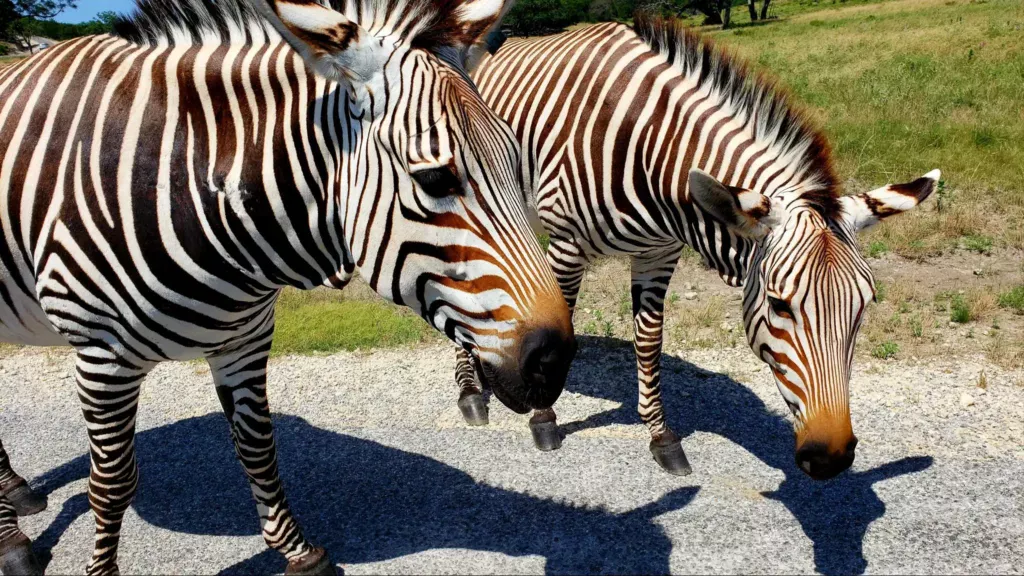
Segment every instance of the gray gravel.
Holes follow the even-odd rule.
[[[784,404],[766,372],[746,349],[695,352],[666,358],[665,385],[671,424],[682,434],[695,474],[681,479],[660,472],[646,451],[646,433],[634,413],[634,367],[629,344],[588,337],[559,406],[559,419],[569,434],[561,451],[541,454],[532,448],[525,419],[493,404],[489,428],[468,429],[454,404],[453,353],[447,346],[274,360],[271,371],[271,403],[276,413],[283,472],[293,506],[314,543],[324,545],[347,573],[579,573],[583,572],[770,573],[1021,573],[1024,565],[1024,373],[1000,370],[975,357],[926,363],[858,361],[853,384],[854,425],[861,442],[853,470],[826,484],[810,481],[792,465],[792,438]],[[264,549],[252,504],[204,363],[163,364],[146,380],[139,423],[141,491],[125,523],[120,565],[124,573],[274,572],[283,570],[283,560]],[[86,441],[74,391],[71,356],[63,351],[26,350],[0,360],[0,433],[19,472],[50,496],[49,510],[22,522],[52,573],[82,573],[91,549],[92,523],[85,495]],[[983,369],[989,386],[984,392],[975,385]]]

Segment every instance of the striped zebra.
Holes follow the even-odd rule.
[[[136,491],[135,425],[141,380],[159,361],[207,358],[241,463],[255,496],[264,540],[288,560],[287,573],[333,573],[329,557],[306,539],[288,505],[280,479],[266,391],[266,372],[274,325],[274,304],[282,287],[344,286],[357,270],[381,296],[412,309],[474,357],[500,399],[519,412],[551,406],[561,391],[575,347],[568,308],[529,226],[518,176],[519,146],[511,130],[483,102],[464,69],[464,57],[507,7],[493,0],[340,0],[331,7],[309,0],[139,0],[134,16],[118,21],[115,35],[82,38],[58,45],[0,75],[0,341],[32,345],[71,345],[77,351],[76,378],[90,444],[89,498],[96,522],[95,548],[88,574],[116,573],[121,520]],[[16,518],[47,505],[14,471],[0,447],[0,568],[8,574],[41,572]]]
[[[485,100],[512,126],[523,146],[522,175],[530,202],[551,242],[546,254],[572,310],[588,262],[597,256],[628,255],[631,259],[631,292],[639,386],[639,414],[651,433],[650,449],[658,463],[672,474],[687,474],[690,470],[678,436],[667,426],[660,393],[664,298],[682,249],[689,245],[731,285],[743,285],[743,315],[747,340],[756,355],[770,366],[780,392],[796,418],[796,464],[813,478],[828,479],[852,465],[856,441],[850,419],[848,387],[856,335],[875,287],[870,269],[856,248],[856,232],[917,205],[932,192],[939,177],[938,170],[908,184],[893,185],[855,196],[841,196],[825,138],[773,83],[675,21],[638,16],[633,27],[611,22],[545,38],[509,40],[494,56],[483,55],[472,73]],[[560,445],[553,410],[540,410],[530,421],[539,448],[552,449]],[[483,404],[469,356],[459,354],[460,405]]]

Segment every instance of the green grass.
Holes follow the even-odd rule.
[[[899,345],[892,341],[886,341],[879,344],[874,348],[872,350],[871,355],[876,358],[881,359],[894,359],[899,352]]]
[[[878,240],[869,242],[866,256],[873,258],[877,258],[889,252],[889,247],[885,242]]]
[[[993,247],[993,239],[987,236],[974,234],[966,235],[962,240],[963,246],[966,250],[983,254],[989,254]]]
[[[776,10],[781,20],[743,27],[747,17],[744,7],[735,7],[732,14],[740,29],[709,32],[790,88],[825,130],[833,146],[836,165],[850,192],[859,192],[889,183],[908,181],[936,167],[943,171],[942,201],[932,199],[926,208],[884,224],[866,240],[869,254],[874,241],[884,242],[892,251],[909,256],[934,255],[956,248],[961,237],[994,239],[996,244],[1024,248],[1024,87],[1024,3],[1019,0],[895,0],[884,2],[813,2],[802,0],[778,0]],[[968,250],[985,249],[985,244],[970,243]]]
[[[1024,314],[1024,286],[1018,286],[1010,290],[1002,293],[998,297],[998,305],[1003,308],[1008,308],[1015,311],[1018,314]]]
[[[276,329],[272,353],[276,355],[322,353],[335,351],[403,346],[436,338],[435,333],[424,321],[410,312],[380,299],[363,299],[349,298],[342,292],[321,289],[305,292],[289,289],[284,292],[278,302],[276,313]]]

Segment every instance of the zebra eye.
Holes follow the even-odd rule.
[[[790,305],[784,300],[770,296],[768,296],[768,301],[772,310],[777,316],[785,318],[793,319],[793,314]]]
[[[435,198],[444,198],[462,194],[462,186],[461,181],[450,166],[440,166],[442,167],[431,168],[415,172],[411,174],[412,177],[422,189],[429,195]]]

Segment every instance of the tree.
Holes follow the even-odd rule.
[[[77,0],[0,0],[0,36],[23,43],[32,52],[33,48],[31,38],[35,30],[35,22],[43,20],[50,20],[68,8],[77,8]]]

